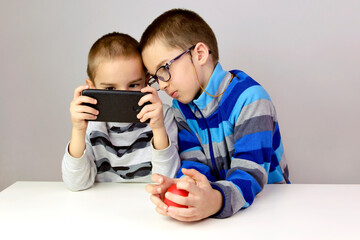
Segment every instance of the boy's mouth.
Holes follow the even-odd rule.
[[[169,96],[173,98],[177,98],[178,94],[177,91],[172,92],[168,93]]]

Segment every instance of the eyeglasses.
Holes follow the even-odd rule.
[[[169,69],[171,64],[182,57],[184,55],[191,51],[191,50],[195,48],[195,45],[194,45],[173,59],[158,68],[153,76],[149,75],[148,76],[148,85],[153,87],[157,89],[155,90],[159,90],[159,84],[158,86],[159,80],[165,82],[169,81],[171,79],[171,75]]]

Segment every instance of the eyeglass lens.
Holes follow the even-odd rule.
[[[160,88],[158,82],[159,81],[154,81],[150,86],[156,89],[156,90],[160,90]]]
[[[156,73],[157,78],[158,76],[158,80],[166,82],[167,81],[170,79],[170,74],[168,70],[164,65],[163,67],[159,68],[157,72]]]

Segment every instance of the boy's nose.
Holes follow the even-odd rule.
[[[169,80],[168,82],[160,81],[159,80],[159,84],[158,82],[160,90],[165,90],[169,85]]]

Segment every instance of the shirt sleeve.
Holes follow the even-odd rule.
[[[95,177],[97,173],[93,155],[88,143],[87,142],[83,155],[79,158],[75,158],[70,155],[68,150],[69,144],[67,144],[64,155],[62,161],[62,177],[65,184],[67,188],[73,191],[77,191],[82,190],[89,188],[93,185],[95,181]]]

